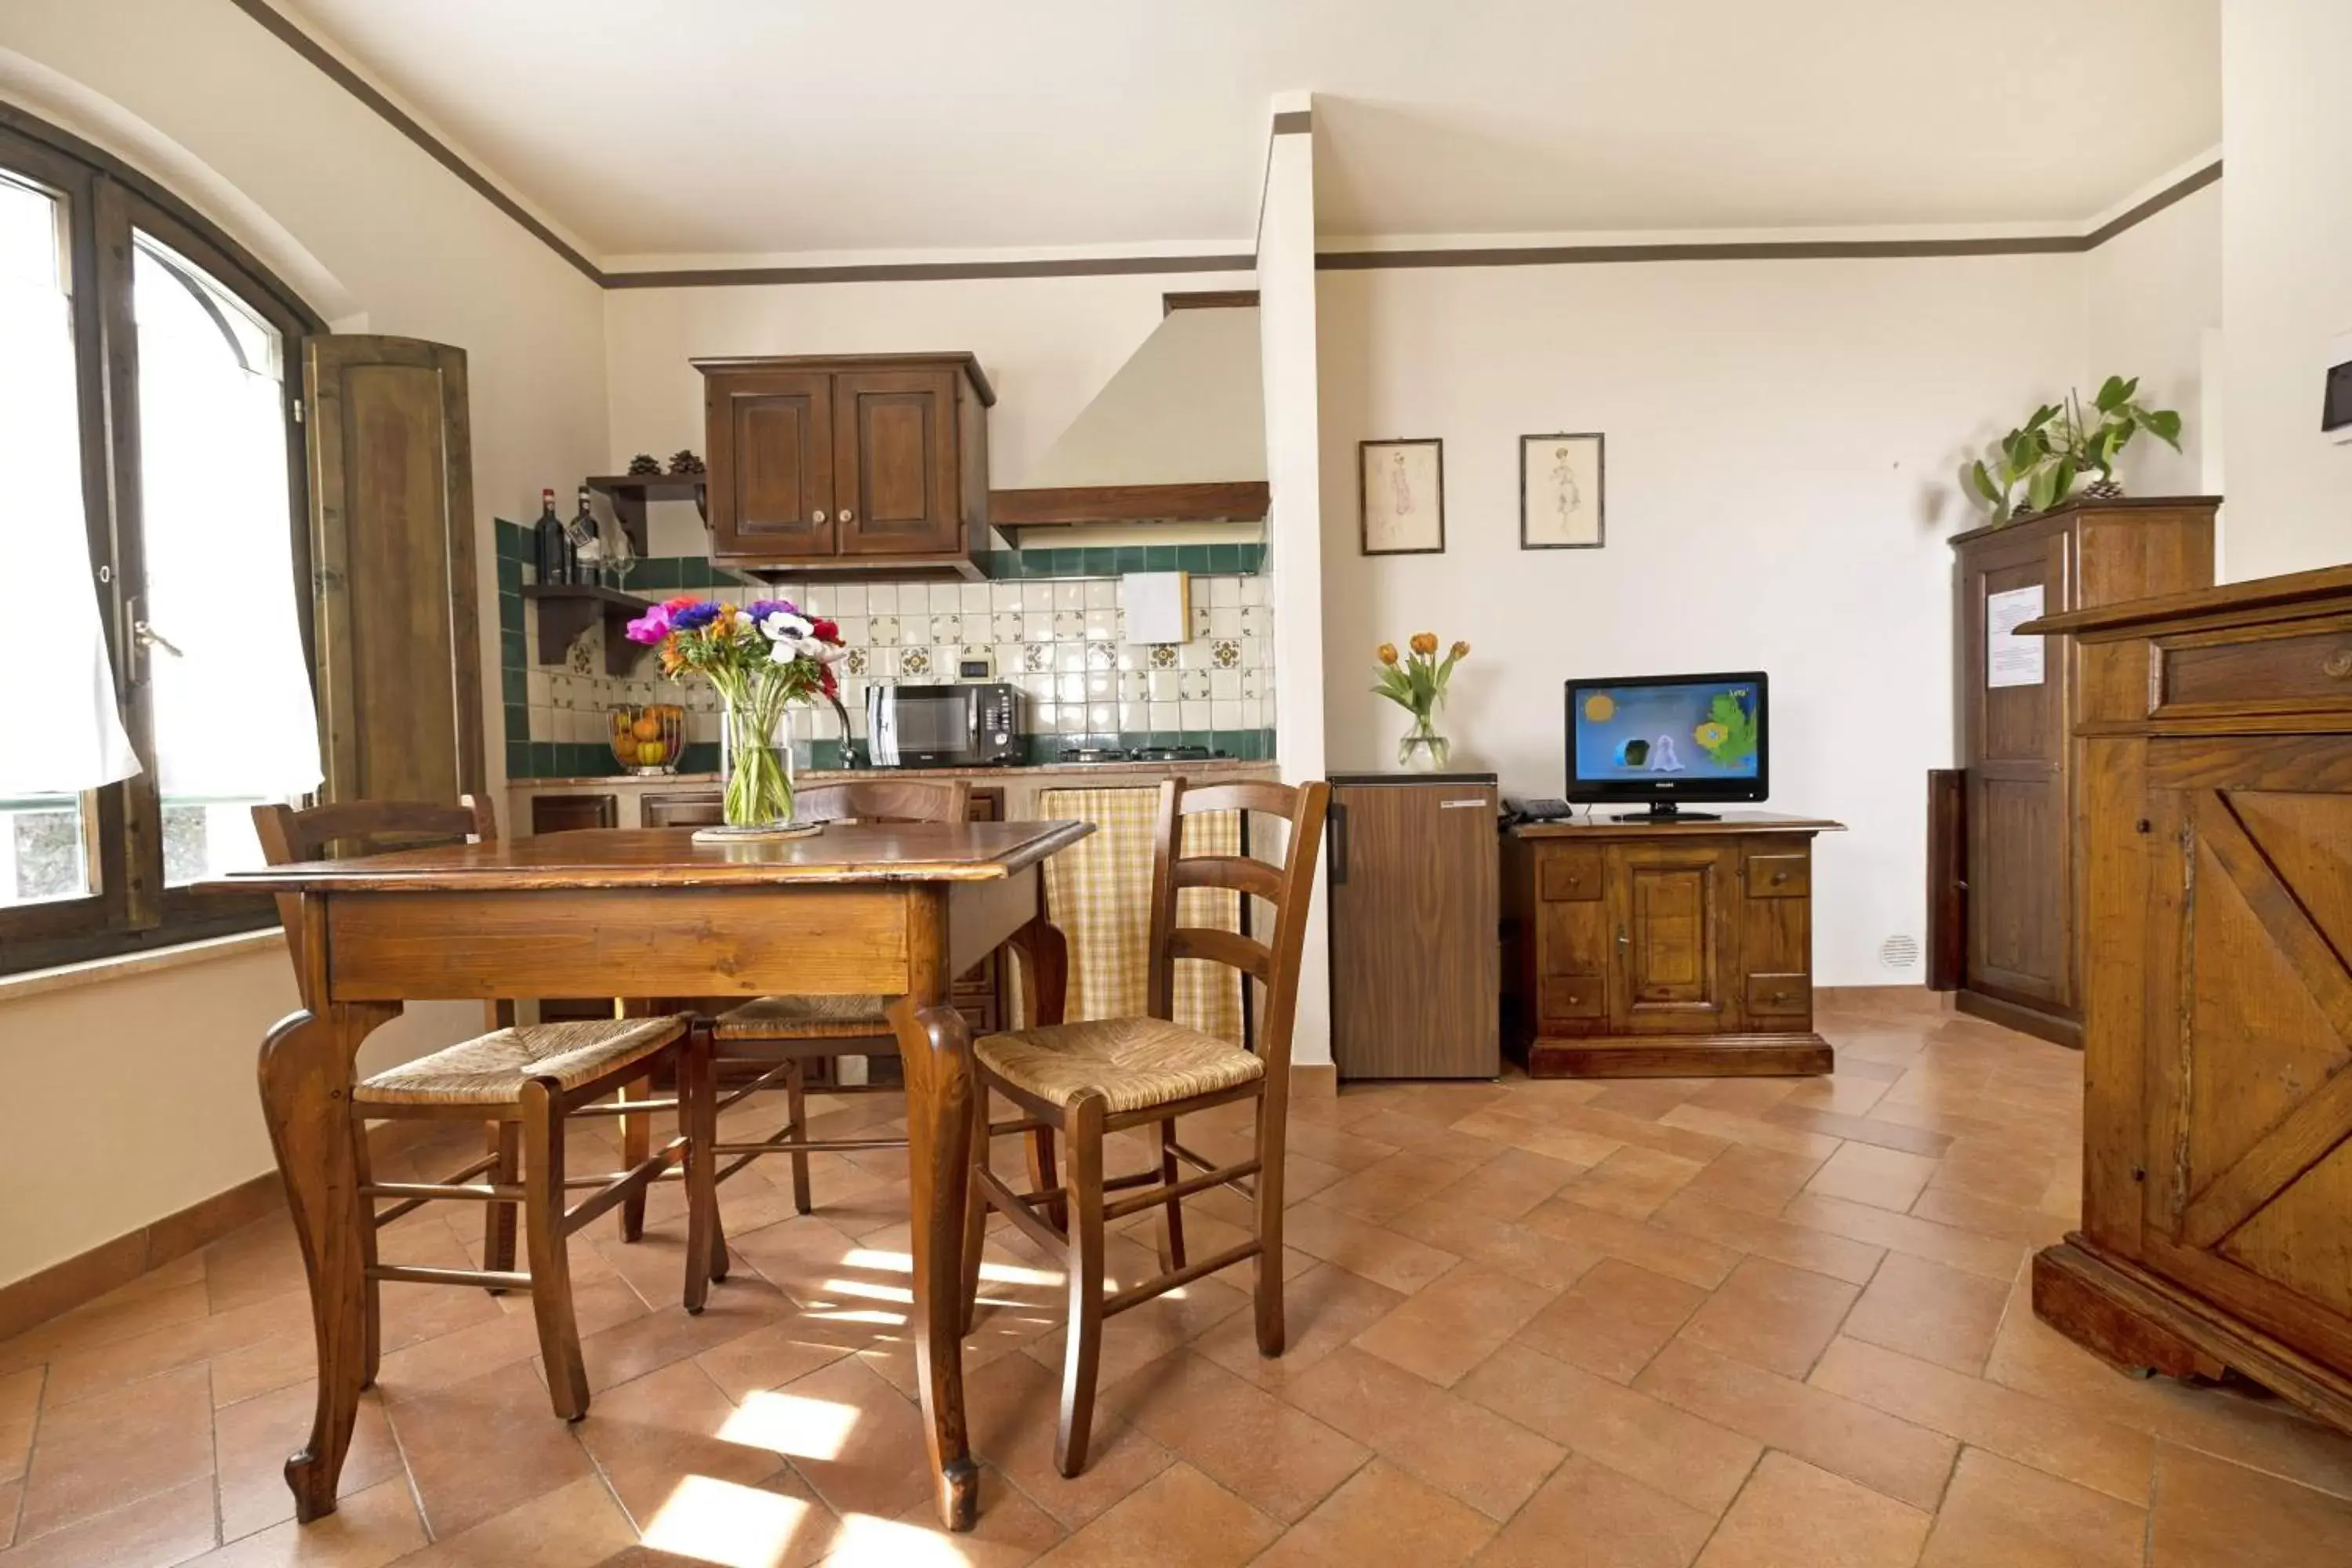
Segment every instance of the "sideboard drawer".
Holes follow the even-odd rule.
[[[1587,847],[1546,847],[1538,857],[1538,887],[1541,899],[1550,901],[1573,901],[1598,900],[1602,896],[1601,861],[1599,848]]]
[[[1598,974],[1572,977],[1547,976],[1539,982],[1541,1014],[1546,1020],[1587,1020],[1602,1018],[1606,1013],[1606,982],[1603,976]]]
[[[2308,711],[2352,708],[2352,621],[2331,616],[2281,634],[2275,627],[2268,637],[2244,630],[2197,634],[2157,640],[2157,717],[2192,711]]]
[[[1746,891],[1750,898],[1802,898],[1810,896],[1810,855],[1805,852],[1749,854],[1744,863]]]
[[[1810,977],[1803,974],[1778,973],[1759,973],[1748,976],[1746,984],[1746,1009],[1751,1017],[1800,1016],[1809,1014],[1811,1009]]]

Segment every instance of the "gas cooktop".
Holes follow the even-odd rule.
[[[1057,762],[1066,764],[1092,764],[1131,762],[1192,762],[1226,759],[1231,754],[1204,746],[1192,745],[1156,746],[1148,745],[1130,748],[1079,746],[1066,748],[1058,753]]]

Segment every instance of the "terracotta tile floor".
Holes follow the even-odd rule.
[[[338,1515],[298,1530],[278,1469],[309,1425],[310,1354],[298,1256],[282,1217],[258,1224],[0,1349],[0,1564],[659,1564],[952,1563],[1750,1565],[2321,1564],[2352,1562],[2352,1443],[2252,1393],[2124,1380],[2032,1321],[2021,1265],[2074,1215],[2079,1058],[1969,1019],[1849,1008],[1824,1018],[1842,1066],[1832,1079],[1373,1087],[1295,1108],[1287,1267],[1291,1352],[1275,1363],[1255,1355],[1243,1269],[1203,1281],[1109,1325],[1093,1465],[1075,1482],[1052,1470],[1061,1283],[1017,1236],[992,1236],[982,1319],[966,1352],[971,1423],[984,1468],[982,1529],[952,1542],[932,1531],[908,1343],[902,1159],[817,1159],[818,1215],[794,1218],[774,1161],[723,1189],[739,1268],[699,1320],[680,1310],[678,1193],[658,1191],[647,1240],[626,1247],[601,1223],[572,1253],[594,1409],[571,1428],[548,1413],[526,1299],[388,1285],[382,1384],[364,1400]],[[425,1210],[385,1233],[388,1257],[448,1265],[479,1251],[474,1215]],[[1243,1214],[1224,1194],[1188,1207],[1194,1248],[1227,1246]],[[1155,1266],[1158,1221],[1138,1215],[1113,1243],[1114,1276]],[[824,1119],[841,1131],[896,1113],[895,1100],[841,1102]],[[1235,1123],[1188,1129],[1195,1144],[1237,1149]],[[391,1163],[424,1174],[440,1150]]]

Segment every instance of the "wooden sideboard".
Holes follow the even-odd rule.
[[[2086,847],[2084,1191],[2082,1229],[2035,1258],[2032,1285],[2037,1315],[2123,1367],[2211,1377],[2229,1368],[2352,1430],[2352,567],[2341,567],[2045,618],[2024,629],[2074,635],[2080,656],[2083,783],[2077,828]]]
[[[1811,1028],[1811,839],[1841,823],[1755,812],[1729,812],[1717,821],[1616,821],[1604,818],[1515,825],[1504,835],[1502,862],[1506,1043],[1535,1077],[1626,1077],[1808,1074],[1832,1070],[1832,1048]]]

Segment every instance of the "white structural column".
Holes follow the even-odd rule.
[[[1311,96],[1303,91],[1277,94],[1272,106],[1268,163],[1257,242],[1266,460],[1272,503],[1266,528],[1269,599],[1274,610],[1276,748],[1283,776],[1290,783],[1322,778],[1326,773],[1318,393]],[[1293,1050],[1295,1063],[1316,1066],[1331,1062],[1326,901],[1319,875],[1305,938]]]

